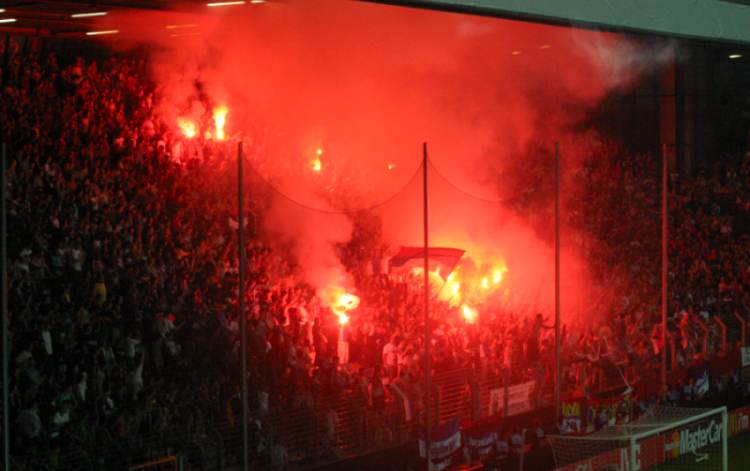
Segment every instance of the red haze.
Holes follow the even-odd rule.
[[[560,141],[567,173],[573,169],[597,134],[571,131],[571,127],[613,88],[627,85],[642,69],[654,62],[620,36],[596,32],[363,3],[316,0],[312,2],[273,2],[180,14],[158,13],[108,16],[106,27],[116,25],[125,41],[144,41],[153,47],[153,75],[159,85],[165,123],[178,133],[177,120],[180,116],[199,119],[208,112],[206,105],[228,104],[227,135],[239,135],[252,150],[254,165],[283,197],[276,198],[270,217],[276,232],[297,241],[295,254],[309,282],[318,287],[345,282],[330,243],[347,239],[351,225],[345,215],[326,213],[376,206],[390,247],[421,243],[421,181],[413,178],[420,166],[422,141],[429,143],[431,163],[431,242],[435,245],[462,247],[477,261],[503,261],[509,270],[503,282],[518,304],[549,314],[553,307],[553,272],[551,194],[541,195],[546,203],[537,214],[522,214],[506,203],[520,191],[548,193],[550,186],[536,187],[517,163],[533,157],[534,144],[551,151],[554,141]],[[563,308],[569,320],[583,320],[594,296],[585,261],[572,244],[564,244]],[[576,236],[576,228],[567,227],[568,240]],[[200,83],[204,99],[195,88]]]

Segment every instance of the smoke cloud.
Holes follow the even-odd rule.
[[[475,263],[505,264],[508,270],[504,287],[505,299],[549,314],[553,310],[554,288],[552,148],[559,141],[564,165],[563,184],[599,138],[594,131],[577,129],[582,118],[613,89],[630,85],[646,68],[673,59],[672,44],[646,50],[615,34],[362,3],[318,0],[311,2],[277,2],[180,13],[121,14],[108,16],[102,26],[117,26],[127,47],[135,42],[149,44],[165,122],[178,134],[177,118],[201,119],[214,105],[228,105],[227,134],[241,138],[252,151],[254,168],[278,192],[267,217],[277,236],[293,241],[294,255],[306,279],[318,288],[346,281],[333,243],[346,241],[351,231],[351,218],[340,212],[370,209],[382,219],[384,239],[392,251],[401,245],[421,245],[422,227],[420,168],[423,142],[429,143],[431,245],[464,248]],[[566,242],[583,237],[575,227],[567,227],[563,253],[563,309],[568,321],[586,320],[594,299],[600,298],[577,244]]]

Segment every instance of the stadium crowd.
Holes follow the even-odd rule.
[[[55,54],[22,49],[13,41],[3,44],[1,138],[8,145],[9,313],[11,340],[11,392],[14,460],[30,469],[59,468],[86,461],[108,469],[135,456],[142,461],[184,448],[198,470],[220,435],[239,429],[239,321],[237,317],[236,196],[214,181],[235,177],[210,163],[224,152],[219,144],[206,142],[202,157],[177,163],[171,154],[179,138],[157,115],[159,91],[149,80],[147,60],[122,57],[60,64]],[[667,347],[679,368],[718,356],[738,355],[740,337],[735,315],[750,312],[750,261],[746,248],[750,194],[750,158],[691,178],[674,177],[670,197],[670,338],[666,343],[655,327],[659,317],[658,224],[659,181],[653,158],[626,155],[618,160],[592,158],[576,177],[590,194],[570,216],[599,242],[589,248],[603,275],[624,297],[606,322],[585,331],[564,333],[565,390],[585,396],[614,385],[635,386],[647,376],[644,364],[658,371],[660,350]],[[379,275],[357,276],[363,314],[344,331],[348,349],[342,359],[338,324],[311,287],[301,282],[288,258],[251,235],[247,248],[248,373],[252,461],[282,469],[297,456],[288,456],[283,416],[324,425],[314,444],[315,459],[340,457],[336,430],[343,418],[335,403],[340,395],[377,417],[395,416],[416,422],[423,409],[423,343],[419,295],[409,284]],[[543,404],[552,384],[554,340],[543,315],[528,317],[487,312],[479,325],[468,325],[449,307],[438,302],[432,364],[435,371],[476,370],[501,377],[506,384],[537,380],[536,402]],[[688,400],[692,390],[676,384],[673,390],[634,396],[638,402]],[[380,445],[394,441],[395,429],[382,420],[376,431]],[[740,381],[735,370],[715,380],[718,391],[726,391]],[[412,401],[410,418],[389,385],[396,382]],[[730,327],[726,347],[716,317]],[[262,215],[262,200],[251,211]]]

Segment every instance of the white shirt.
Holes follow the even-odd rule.
[[[53,417],[53,424],[56,426],[60,426],[66,424],[70,421],[70,412],[67,410],[63,411],[57,410]]]
[[[170,332],[175,329],[174,323],[167,317],[163,317],[157,320],[157,329],[160,335],[164,338]]]
[[[85,377],[82,381],[76,384],[76,392],[79,398],[82,402],[85,402],[86,398],[87,386],[86,378]]]
[[[42,338],[44,342],[45,350],[48,355],[52,355],[53,353],[53,348],[51,336],[50,331],[45,329],[41,333]]]
[[[76,271],[81,271],[84,257],[84,252],[79,249],[73,249],[71,252],[71,258],[72,258],[71,262],[72,268]]]
[[[136,347],[141,341],[128,336],[125,340],[125,353],[128,358],[135,358],[136,352]]]
[[[143,363],[141,362],[135,370],[131,373],[130,378],[130,382],[133,389],[135,395],[143,389],[143,379],[142,375],[143,369]]]

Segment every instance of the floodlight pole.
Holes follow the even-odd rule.
[[[243,143],[239,141],[237,151],[238,173],[238,215],[239,271],[239,281],[238,300],[240,335],[240,358],[242,409],[242,471],[248,471],[248,409],[247,386],[247,377],[246,318],[244,306],[245,290],[245,254],[244,231],[244,198]]]
[[[4,469],[10,471],[11,467],[10,462],[10,436],[9,417],[10,413],[9,406],[9,359],[8,336],[8,300],[7,257],[7,231],[6,208],[6,194],[7,190],[6,173],[6,145],[3,141],[2,146],[2,176],[0,185],[1,199],[1,235],[2,281],[2,346],[3,414],[3,441]]]
[[[425,341],[425,402],[426,417],[425,446],[428,468],[430,470],[431,420],[431,323],[429,309],[429,297],[430,293],[429,278],[429,259],[428,255],[429,245],[428,202],[428,165],[427,142],[423,143],[423,234],[424,256],[423,261],[424,291],[424,298],[423,302],[425,331],[424,333]]]
[[[661,361],[661,379],[662,391],[667,387],[667,335],[668,287],[668,184],[667,175],[668,171],[667,152],[666,145],[662,146],[662,161],[661,176],[662,181],[661,222],[661,311],[661,324],[662,338]]]
[[[554,169],[555,179],[555,373],[554,392],[555,414],[555,421],[556,425],[560,425],[561,411],[561,355],[560,300],[560,212],[560,192],[559,169],[559,143],[555,143]]]

